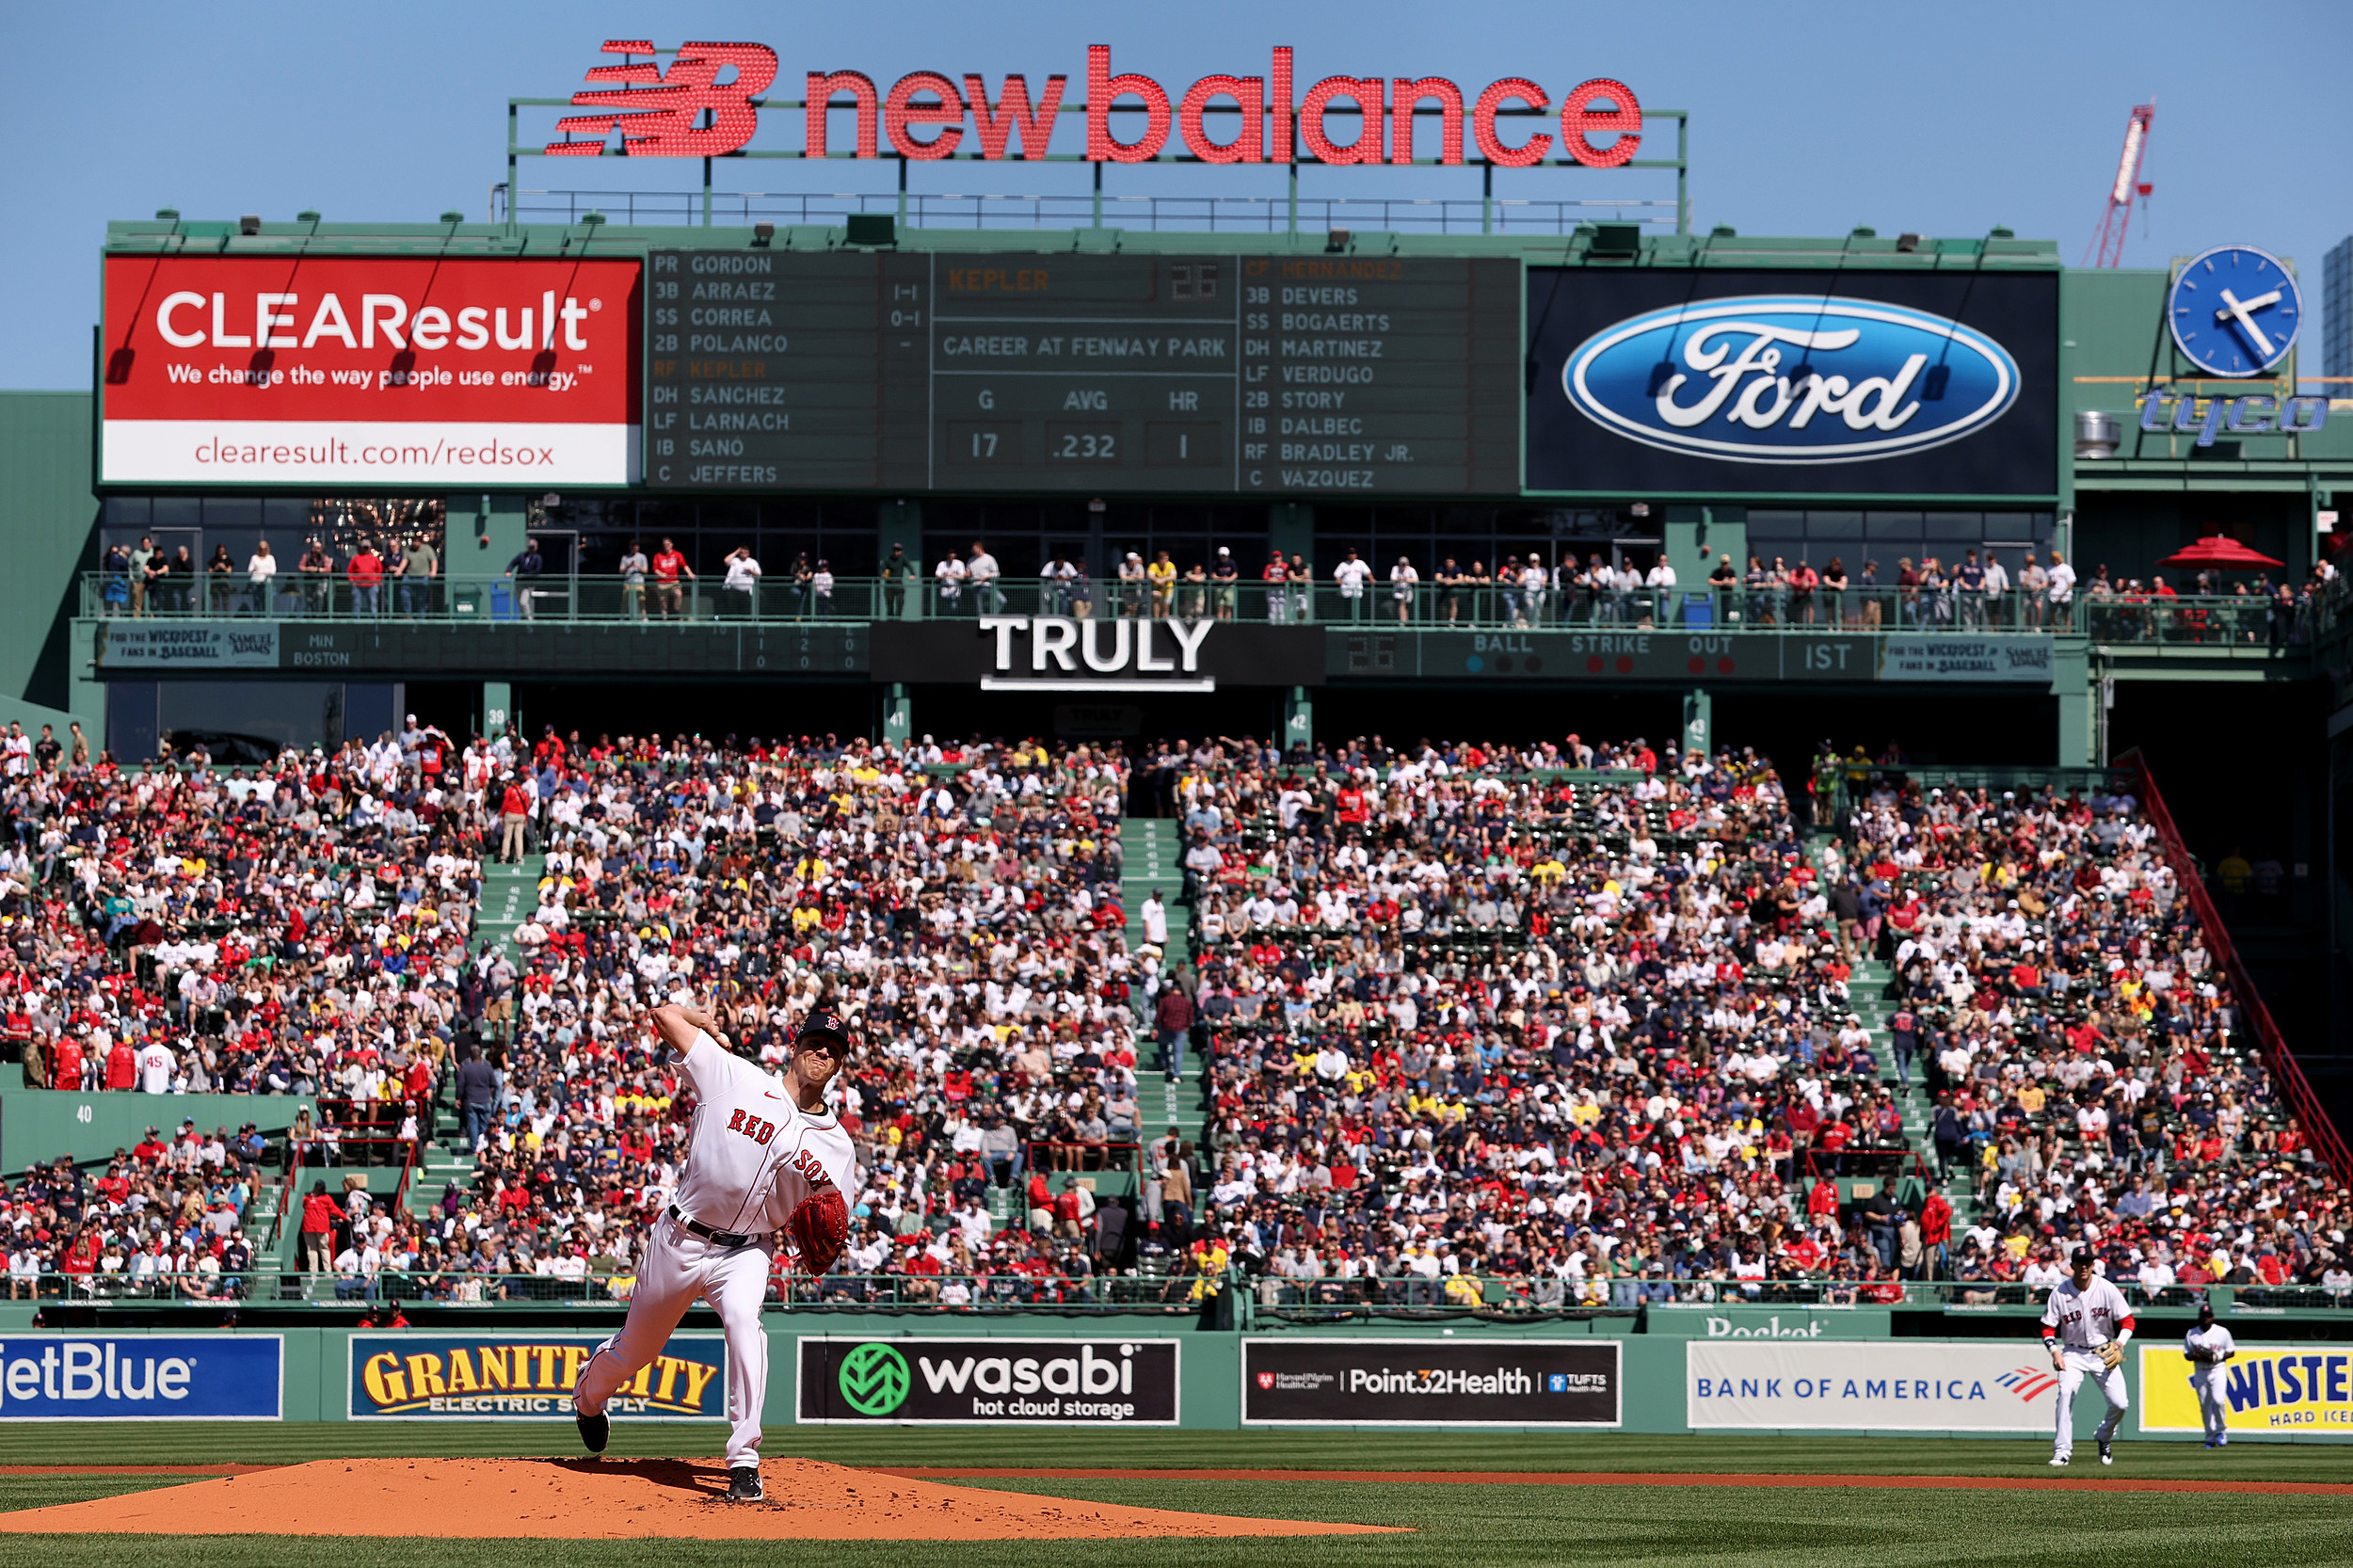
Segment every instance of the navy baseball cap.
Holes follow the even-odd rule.
[[[2078,1246],[2071,1253],[2071,1262],[2073,1267],[2080,1268],[2091,1266],[2094,1262],[2094,1255],[2092,1249],[2087,1246]]]
[[[852,1040],[849,1022],[838,1010],[822,1008],[812,1012],[803,1023],[795,1037],[796,1043],[816,1038],[832,1038],[844,1052],[851,1048]]]

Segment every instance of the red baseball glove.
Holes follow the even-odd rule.
[[[806,1199],[790,1216],[785,1228],[798,1252],[803,1266],[811,1276],[824,1274],[842,1253],[850,1232],[850,1213],[839,1189],[829,1189]]]

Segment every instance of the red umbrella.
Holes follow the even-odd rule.
[[[2164,559],[2161,564],[2169,567],[2238,568],[2281,568],[2284,564],[2225,536],[2209,536]]]

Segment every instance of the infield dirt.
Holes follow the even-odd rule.
[[[678,1537],[772,1540],[892,1540],[914,1541],[1200,1538],[1390,1533],[1388,1527],[1222,1516],[955,1487],[789,1457],[762,1465],[766,1504],[729,1504],[723,1464],[670,1459],[350,1459],[315,1461],[129,1495],[0,1514],[0,1532],[217,1535],[584,1539]]]

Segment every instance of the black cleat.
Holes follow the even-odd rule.
[[[2112,1465],[2114,1462],[2112,1440],[2104,1439],[2099,1441],[2098,1448],[2100,1463],[2104,1465]]]
[[[758,1466],[731,1467],[727,1499],[731,1502],[757,1501],[765,1500]]]
[[[608,1445],[610,1425],[608,1416],[601,1414],[591,1416],[575,1410],[575,1419],[584,1446],[591,1454],[601,1454]]]

